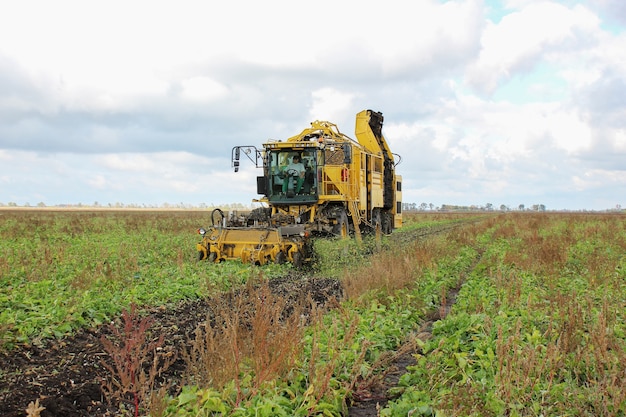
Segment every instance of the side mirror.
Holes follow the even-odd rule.
[[[262,195],[267,195],[268,187],[267,181],[267,177],[262,176],[258,176],[257,179],[257,194]]]
[[[235,154],[233,162],[234,172],[238,172],[240,163],[239,164],[240,156],[240,149],[241,148],[237,147],[235,149]]]

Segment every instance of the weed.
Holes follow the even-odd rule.
[[[398,290],[414,285],[419,276],[421,271],[433,266],[434,260],[442,256],[444,241],[435,238],[425,241],[418,241],[400,249],[386,250],[371,257],[370,263],[361,266],[355,267],[345,271],[342,280],[346,294],[349,299],[357,299],[362,296],[375,291],[382,299]]]
[[[311,302],[303,297],[288,305],[286,299],[272,293],[266,281],[258,286],[248,285],[245,291],[233,292],[222,298],[222,302],[216,305],[212,316],[197,328],[193,339],[189,340],[189,349],[183,352],[183,358],[187,366],[187,377],[191,383],[220,390],[225,388],[233,380],[237,393],[236,404],[253,395],[267,382],[283,376],[292,369],[296,360],[300,356],[305,313],[305,309]],[[248,375],[252,377],[250,391],[245,394],[241,375]],[[311,317],[311,311],[305,315]]]
[[[0,328],[7,332],[2,336],[2,347],[11,347],[21,343],[32,343],[35,338],[41,341],[54,337],[62,337],[82,326],[97,326],[119,314],[132,303],[144,306],[156,306],[226,290],[244,283],[252,274],[250,268],[242,265],[197,263],[192,259],[197,238],[193,231],[206,220],[206,211],[117,211],[113,210],[79,211],[46,210],[3,210],[0,229]],[[272,265],[265,268],[265,275],[272,276],[283,273],[285,265]]]
[[[381,411],[381,415],[398,415],[414,412],[457,415],[623,415],[626,411],[625,369],[626,351],[624,318],[623,247],[625,238],[623,216],[607,215],[524,214],[507,214],[485,222],[488,228],[475,238],[473,245],[479,244],[484,255],[459,292],[454,309],[450,315],[434,326],[433,337],[426,343],[424,355],[418,356],[418,363],[402,380],[408,385],[403,396]],[[474,321],[466,317],[479,312],[482,325],[478,332]],[[437,266],[440,270],[446,265],[439,260]]]
[[[365,389],[380,378],[379,368],[428,313],[442,306],[431,338],[425,341],[416,363],[402,379],[405,394],[380,411],[381,415],[431,414],[472,415],[624,415],[626,411],[626,376],[625,273],[626,223],[622,215],[538,213],[510,213],[490,217],[447,234],[416,240],[410,232],[456,221],[455,215],[427,214],[406,217],[405,227],[379,242],[365,240],[360,248],[353,240],[319,242],[318,272],[326,276],[341,277],[349,300],[335,305],[337,311],[323,315],[305,300],[292,311],[261,282],[253,282],[256,270],[227,263],[212,265],[192,263],[185,247],[193,249],[193,230],[201,214],[109,214],[60,216],[18,214],[0,224],[0,274],[4,291],[0,300],[0,337],[6,345],[66,334],[77,326],[97,324],[132,302],[147,305],[218,293],[224,295],[204,325],[196,330],[184,358],[188,366],[188,381],[198,387],[184,387],[178,399],[167,403],[164,389],[143,390],[140,408],[154,415],[275,415],[340,414],[343,400],[351,390]],[[130,401],[142,386],[138,374],[143,372],[148,387],[155,356],[154,347],[137,350],[135,371],[110,363],[115,379],[108,382],[109,390]],[[150,345],[149,328],[137,317],[131,321],[140,333],[125,330],[124,318],[110,349],[123,355],[127,348],[123,340],[136,340],[128,345]],[[135,375],[135,387],[123,388],[118,371]],[[447,303],[462,281],[462,285],[450,314]],[[262,268],[267,275],[276,266]]]
[[[28,417],[40,417],[40,413],[45,410],[45,407],[39,405],[39,399],[36,399],[35,402],[30,402],[26,410],[27,416]]]
[[[121,317],[122,322],[119,328],[112,323],[109,327],[113,337],[110,339],[103,335],[101,341],[113,364],[103,361],[103,365],[108,369],[111,375],[111,380],[103,382],[103,389],[110,397],[123,401],[130,399],[134,412],[135,417],[139,415],[140,409],[149,409],[149,402],[158,375],[169,367],[175,359],[174,355],[167,356],[158,354],[158,349],[162,346],[164,339],[164,334],[155,341],[149,341],[149,335],[148,331],[151,325],[151,321],[148,317],[140,318],[135,305],[132,305],[130,310],[124,310]]]

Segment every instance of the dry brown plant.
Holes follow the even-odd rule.
[[[449,242],[454,242],[456,247],[471,246],[475,245],[475,240],[478,235],[484,231],[486,227],[484,223],[475,223],[471,224],[467,224],[462,227],[457,229],[453,232],[449,234],[448,238],[447,238]]]
[[[185,253],[182,248],[177,249],[176,259],[176,263],[179,269],[179,270],[183,270],[188,261],[186,257],[185,258]]]
[[[562,357],[560,347],[554,343],[550,343],[546,346],[523,343],[525,337],[521,323],[519,320],[508,337],[504,336],[502,328],[498,327],[498,337],[496,341],[496,350],[497,364],[495,380],[499,395],[508,405],[517,404],[526,404],[531,402],[531,398],[535,393],[534,388],[539,381],[548,381],[548,387],[543,389],[548,390],[562,363]]]
[[[258,286],[248,285],[245,291],[233,293],[223,298],[207,321],[196,329],[194,338],[189,341],[189,350],[181,352],[187,367],[187,378],[190,383],[205,387],[212,387],[219,390],[224,388],[227,383],[234,381],[238,396],[237,403],[253,395],[267,382],[283,376],[291,370],[301,353],[304,327],[316,313],[311,306],[311,300],[303,296],[298,300],[292,300],[273,294],[266,282]],[[252,375],[252,391],[243,393],[241,375]]]
[[[558,338],[558,344],[561,351],[565,353],[571,353],[575,352],[580,348],[580,344],[582,340],[586,317],[588,309],[581,304],[576,292],[568,294],[557,293],[556,311],[557,313],[555,323],[557,324]]]
[[[504,257],[503,262],[508,265],[512,265],[525,270],[536,272],[540,274],[553,275],[559,271],[565,263],[567,259],[567,251],[568,247],[564,241],[555,236],[545,236],[539,233],[537,229],[519,229],[518,243],[509,250]]]
[[[591,319],[585,328],[585,332],[588,336],[588,342],[580,346],[576,356],[577,363],[586,365],[578,371],[581,375],[580,379],[587,388],[588,402],[592,404],[595,410],[601,410],[600,415],[616,415],[626,402],[626,369],[624,365],[626,361],[626,342],[620,337],[616,336],[614,329],[615,325],[621,320],[622,309],[618,316],[615,307],[605,300],[593,321]]]
[[[432,266],[437,258],[444,253],[445,240],[432,238],[432,239],[418,241],[406,248],[394,251],[388,250],[372,255],[370,264],[363,267],[345,271],[342,281],[346,295],[349,299],[357,300],[363,295],[374,291],[385,294],[391,294],[397,290],[408,287],[416,282],[422,271]]]
[[[229,316],[218,315],[214,318],[207,316],[207,320],[196,328],[194,338],[188,341],[189,349],[181,352],[182,358],[186,364],[187,376],[190,384],[206,387],[212,386],[221,389],[229,381],[238,376],[240,363],[238,354],[241,343],[238,326],[233,325],[239,320],[231,320]]]
[[[28,417],[40,417],[40,413],[46,409],[45,407],[39,405],[39,399],[36,399],[35,402],[30,402],[26,410],[25,410],[27,414],[25,415]]]
[[[288,305],[288,299],[272,294],[268,285],[261,285],[253,294],[251,306],[252,312],[250,319],[251,332],[249,338],[248,347],[252,370],[254,375],[254,387],[258,389],[266,382],[283,375],[292,368],[301,351],[302,338],[304,327],[308,319],[305,313],[306,308],[312,306],[311,300],[303,297],[295,301],[295,305]]]
[[[103,381],[103,390],[110,399],[116,399],[120,401],[130,401],[135,417],[139,416],[140,410],[149,410],[151,394],[155,387],[157,377],[175,361],[176,355],[167,353],[162,355],[158,353],[158,349],[163,345],[164,335],[155,340],[150,340],[149,329],[152,323],[149,317],[140,317],[135,305],[132,305],[130,310],[124,310],[122,314],[122,321],[119,327],[114,324],[110,324],[111,337],[101,336],[101,343],[111,359],[111,363],[103,361],[103,366],[109,371],[110,379]]]
[[[494,284],[500,295],[499,301],[499,306],[516,306],[520,301],[522,293],[522,279],[518,270],[506,270],[502,268],[498,268],[493,275]]]
[[[588,296],[583,297],[573,292],[568,294],[558,293],[550,299],[551,313],[549,325],[543,336],[549,341],[542,351],[536,351],[544,363],[534,366],[543,366],[544,379],[551,383],[567,383],[571,391],[571,395],[565,398],[552,399],[554,412],[584,415],[591,413],[598,415],[614,415],[626,402],[626,342],[614,332],[614,328],[621,320],[624,305],[617,305],[605,299],[597,309],[598,302]],[[500,381],[512,380],[518,396],[520,392],[519,387],[524,387],[523,392],[529,392],[532,385],[519,383],[527,367],[532,367],[536,356],[530,351],[531,347],[526,345],[517,351],[515,358],[505,355],[506,361],[512,361],[513,366],[503,368],[507,373]],[[503,345],[498,354],[506,355],[508,347]],[[521,341],[517,331],[511,340]]]
[[[162,417],[166,415],[166,412],[169,401],[168,396],[168,392],[167,387],[161,386],[158,390],[154,390],[149,393],[149,417]]]
[[[333,318],[333,323],[329,326],[314,326],[313,336],[311,346],[311,354],[308,360],[309,393],[317,402],[327,394],[331,388],[329,384],[334,373],[342,367],[339,353],[347,346],[352,345],[357,332],[360,318],[356,314],[352,314],[346,310],[339,308],[340,315]],[[360,353],[352,366],[352,372],[360,367],[364,361],[367,345],[365,342],[361,347]],[[320,344],[316,341],[321,338],[320,332],[327,333],[323,337],[328,343],[325,353],[320,350]],[[354,387],[355,382],[353,379],[348,385]],[[352,374],[356,379],[356,375],[353,372]]]

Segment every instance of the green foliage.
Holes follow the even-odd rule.
[[[246,416],[259,415],[283,415],[296,416],[321,415],[334,416],[345,415],[345,404],[358,381],[365,381],[381,372],[384,355],[399,348],[423,323],[425,313],[435,305],[439,305],[441,295],[458,285],[460,277],[469,267],[477,254],[471,249],[451,251],[450,255],[441,259],[435,270],[426,270],[422,276],[415,276],[414,281],[419,284],[390,293],[374,291],[372,295],[358,299],[344,301],[339,309],[331,310],[309,328],[303,339],[304,346],[299,364],[285,380],[278,380],[257,391],[252,389],[253,376],[246,380],[238,381],[237,391],[240,395],[234,395],[232,390],[225,389],[219,399],[228,406],[227,414]],[[317,243],[317,250],[325,248],[317,266],[323,271],[336,269],[335,274],[347,268],[355,268],[354,260],[366,261],[366,257],[355,241],[331,239]],[[371,256],[385,257],[389,255],[383,244],[381,251]],[[188,415],[192,415],[204,404],[200,401]],[[249,397],[244,393],[253,393]]]
[[[314,250],[316,259],[313,266],[321,275],[339,278],[344,271],[369,262],[369,255],[374,251],[375,243],[373,237],[366,237],[361,244],[354,239],[329,238],[323,239],[316,239],[314,242]]]
[[[623,270],[623,254],[626,247],[626,235],[623,216],[563,216],[555,215],[513,216],[509,215],[492,224],[484,234],[476,239],[483,257],[465,280],[450,315],[433,325],[433,337],[424,345],[415,365],[400,379],[405,393],[381,411],[381,416],[402,415],[512,415],[625,415],[626,397],[623,378],[626,344],[624,337],[624,315],[626,300]]]
[[[208,214],[200,211],[166,212],[118,211],[77,212],[73,211],[3,211],[0,226],[0,333],[0,343],[8,348],[16,344],[31,343],[38,344],[51,337],[62,337],[83,326],[96,326],[107,322],[134,303],[143,307],[158,306],[230,289],[260,275],[271,276],[283,274],[289,265],[271,265],[262,269],[235,263],[227,263],[216,265],[195,262],[195,244],[199,237],[193,232],[207,220]]]
[[[418,416],[626,415],[626,316],[626,224],[624,215],[506,213],[461,226],[450,233],[428,238],[432,245],[421,245],[413,236],[461,221],[456,217],[422,215],[406,219],[406,227],[381,241],[367,238],[363,241],[331,239],[316,241],[316,274],[350,280],[351,296],[322,317],[315,317],[303,334],[301,354],[290,369],[260,383],[242,358],[241,375],[217,389],[211,386],[185,387],[175,398],[168,398],[165,415],[182,417],[199,415],[272,416],[346,415],[346,405],[359,384],[376,376],[384,370],[384,358],[413,336],[429,318],[442,318],[432,324],[432,338],[420,342],[415,364],[400,378],[399,396],[379,412],[381,416],[409,415]],[[47,337],[60,337],[77,328],[106,322],[132,303],[151,307],[239,287],[252,278],[284,274],[290,266],[272,265],[261,268],[232,263],[213,265],[193,262],[194,231],[206,213],[194,213],[133,216],[118,214],[5,217],[0,225],[0,337],[5,345],[38,342]],[[400,285],[391,285],[398,270],[405,274]],[[453,294],[457,301],[446,315]]]

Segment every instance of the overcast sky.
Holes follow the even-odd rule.
[[[284,139],[300,132],[314,120],[329,120],[353,138],[355,114],[364,109],[380,110],[385,118],[383,132],[393,152],[403,156],[397,170],[403,177],[404,202],[417,203],[510,206],[544,204],[547,209],[608,209],[626,205],[626,0],[551,1],[425,0],[295,1],[291,0],[173,1],[0,0],[0,203],[34,204],[208,204],[250,203],[256,196],[256,177],[261,171],[246,163],[238,174],[231,171],[231,148],[236,145],[260,145],[268,139]]]

